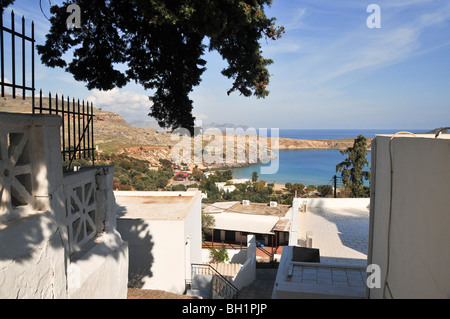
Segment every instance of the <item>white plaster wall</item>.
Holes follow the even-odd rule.
[[[37,299],[50,298],[66,298],[66,279],[64,246],[58,228],[50,214],[46,212],[1,225],[0,234],[0,299],[15,298]]]
[[[294,198],[293,201],[291,213],[291,220],[289,234],[289,245],[293,246],[298,244],[298,236],[299,238],[298,229],[298,221],[299,207],[301,206],[302,200],[301,198]]]
[[[68,297],[72,299],[127,299],[128,271],[128,244],[122,241],[120,234],[116,231],[109,233],[105,233],[97,238],[96,244],[79,259],[69,264],[68,269]]]
[[[247,247],[247,259],[243,265],[238,273],[233,280],[233,283],[239,290],[244,287],[248,285],[254,281],[256,277],[256,238],[254,234],[250,234],[246,237],[248,238]]]
[[[195,263],[202,263],[202,242],[201,219],[201,197],[199,191],[194,199],[194,202],[188,214],[185,219],[184,226],[184,238],[188,243],[185,247],[185,249],[189,249],[189,252],[185,254],[187,255],[185,274],[186,272],[186,278],[190,278],[191,273],[191,269],[190,264]]]
[[[143,289],[155,289],[182,294],[185,289],[185,280],[190,273],[190,263],[201,263],[202,259],[201,236],[201,200],[200,191],[193,195],[191,191],[187,196],[193,196],[194,203],[190,206],[190,210],[184,220],[154,220],[134,219],[123,217],[117,219],[117,228],[123,238],[129,243],[129,280],[134,284]],[[178,196],[179,192],[129,192],[139,196]]]
[[[393,168],[392,199],[392,213],[389,213],[391,184],[390,179],[389,144],[390,137],[377,136],[372,149],[373,156],[372,165],[373,184],[372,195],[368,263],[377,264],[381,267],[381,288],[375,288],[368,291],[369,298],[390,298],[389,289],[393,298],[448,298],[450,294],[450,273],[448,268],[450,264],[450,198],[449,194],[450,184],[450,139],[416,137],[399,137],[394,139],[392,143]],[[387,269],[388,253],[389,259],[388,287],[383,297],[383,290]],[[389,232],[389,214],[391,219]]]
[[[123,238],[128,242],[129,248],[129,281],[136,282],[137,277],[143,276],[141,289],[156,289],[179,293],[181,289],[184,291],[185,262],[184,222],[180,221],[146,220],[126,219],[122,218],[117,220],[117,227]]]

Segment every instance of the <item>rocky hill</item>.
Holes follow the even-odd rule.
[[[95,119],[94,124],[94,139],[99,152],[114,153],[123,153],[129,156],[149,161],[151,166],[160,166],[159,159],[166,159],[171,160],[172,150],[174,146],[178,143],[179,139],[171,140],[171,133],[161,133],[152,128],[145,128],[132,126],[128,125],[121,115],[103,110],[94,108]],[[353,145],[353,139],[319,140],[302,140],[283,138],[279,138],[279,150],[308,149],[344,149]],[[0,112],[8,112],[31,113],[31,98],[27,97],[25,101],[20,97],[13,99],[9,96],[0,99]],[[257,143],[246,143],[245,148],[246,155],[256,147]],[[48,99],[44,98],[42,103],[45,108],[48,104]],[[210,139],[205,139],[202,146],[208,146]],[[237,165],[227,165],[227,167],[240,166],[246,166],[239,164]],[[237,138],[228,136],[228,140]],[[368,142],[368,149],[370,146],[370,139]],[[234,145],[232,141],[227,145]],[[224,147],[224,156],[226,152],[226,148]],[[270,148],[271,143],[268,143]]]

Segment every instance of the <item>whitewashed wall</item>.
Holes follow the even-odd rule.
[[[118,230],[129,245],[129,276],[132,283],[143,289],[156,289],[181,294],[185,291],[185,279],[189,278],[191,269],[191,263],[201,263],[201,192],[127,192],[129,197],[134,193],[144,196],[176,196],[180,195],[192,197],[193,205],[190,206],[189,211],[185,218],[181,220],[150,220],[122,217],[117,219]],[[116,192],[121,195],[125,192]]]
[[[432,138],[406,136],[393,138],[391,145],[391,152],[393,161],[391,185],[390,144],[390,137],[378,135],[372,145],[372,194],[369,241],[368,264],[379,264],[381,272],[381,287],[368,290],[368,298],[448,298],[450,294],[450,251],[449,247],[450,239],[450,139],[438,138],[428,135]],[[392,211],[390,196],[392,186]],[[388,275],[385,281],[388,268]]]
[[[256,277],[256,238],[254,234],[248,234],[247,237],[247,258],[245,262],[238,273],[233,280],[233,283],[239,290],[248,285],[254,281]]]
[[[1,146],[0,167],[0,185],[2,190],[0,216],[0,298],[126,298],[127,292],[128,255],[127,247],[115,229],[111,209],[114,198],[112,191],[112,177],[113,169],[109,167],[100,167],[69,176],[63,176],[61,158],[60,133],[60,117],[55,115],[40,115],[0,113],[0,142]],[[67,192],[70,188],[71,182],[82,182],[87,175],[92,184],[91,193],[96,202],[95,209],[95,236],[74,247],[69,235],[67,216],[74,213],[67,202]],[[16,193],[11,193],[11,187],[16,189]]]

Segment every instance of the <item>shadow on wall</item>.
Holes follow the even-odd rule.
[[[58,232],[60,231],[58,226],[52,219],[50,213],[47,212],[4,223],[1,225],[0,234],[0,261],[8,261],[22,263],[29,259],[33,258],[33,255],[49,243],[51,247],[57,249],[63,247],[63,242],[61,236]],[[48,234],[52,234],[48,239]]]
[[[123,239],[128,242],[129,252],[129,269],[128,288],[142,288],[145,283],[144,281],[146,277],[148,278],[153,276],[151,269],[154,261],[154,258],[152,252],[154,242],[150,233],[149,226],[141,219],[123,219],[118,219],[117,228]],[[126,207],[116,204],[116,211],[117,217],[123,216],[126,212]]]
[[[247,250],[240,250],[238,253],[234,254],[231,258],[230,263],[236,263],[243,264],[246,262],[247,258]]]
[[[9,262],[24,263],[46,253],[47,248],[69,255],[69,250],[67,216],[82,210],[81,204],[77,209],[73,201],[67,201],[64,192],[64,186],[60,185],[51,190],[47,182],[47,170],[45,166],[41,165],[40,169],[37,169],[38,173],[33,176],[32,186],[27,185],[30,179],[22,179],[14,175],[8,180],[0,177],[0,196],[2,207],[7,209],[0,217],[0,262]],[[106,229],[106,220],[102,220],[102,225],[92,226],[80,217],[78,225],[81,229],[87,227],[96,228],[98,235]],[[70,255],[70,259],[76,259],[92,247],[95,237],[90,242],[86,243],[81,250]],[[5,203],[5,194],[11,197],[11,203],[16,203],[15,197],[21,198],[25,205],[15,207],[11,204]],[[40,189],[39,196],[34,196],[33,189]],[[15,210],[27,209],[26,213],[20,214]],[[116,259],[120,258],[121,254],[109,254]],[[28,198],[28,203],[23,200],[24,196]],[[19,193],[15,188],[21,189]],[[99,210],[94,214],[100,214]],[[23,195],[28,192],[29,196]],[[91,216],[93,220],[96,216]],[[98,249],[97,254],[101,252]]]
[[[4,135],[0,135],[0,146],[4,152],[0,152],[0,202],[0,261],[8,261],[22,263],[35,257],[37,253],[43,254],[47,245],[56,250],[63,249],[67,244],[66,236],[67,227],[64,223],[65,205],[62,194],[62,187],[52,191],[47,181],[47,170],[44,164],[35,168],[36,174],[32,174],[31,152],[30,151],[28,134],[22,134],[22,140],[14,138],[20,142],[3,145],[6,140]],[[35,197],[36,189],[45,194]],[[11,158],[7,154],[12,154]]]

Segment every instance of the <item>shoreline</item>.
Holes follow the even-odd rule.
[[[272,149],[278,151],[285,151],[308,150],[344,150],[348,148],[353,146],[355,138],[326,139],[319,140],[301,139],[283,138],[279,138],[278,147]],[[257,163],[227,163],[203,165],[203,169],[212,170],[223,170],[240,168],[244,168],[259,164],[260,162],[259,159]],[[367,138],[367,151],[370,152],[371,150],[371,144],[372,138]]]

